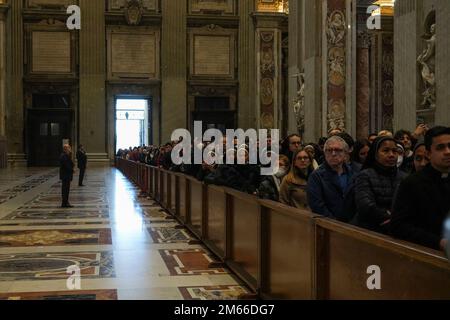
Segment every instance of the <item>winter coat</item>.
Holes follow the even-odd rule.
[[[400,185],[394,202],[392,218],[390,227],[393,236],[428,247],[435,249],[440,249],[440,242],[443,237],[443,224],[450,210],[450,175],[446,176],[436,170],[429,164],[423,171],[414,174],[405,179]]]
[[[325,162],[322,166],[311,175],[308,182],[307,193],[308,204],[312,211],[317,214],[344,222],[349,222],[353,217],[352,206],[354,190],[354,173],[350,166],[344,164],[344,171],[347,175],[348,182],[346,188],[343,190],[340,185],[338,173],[336,172]]]
[[[396,169],[390,171],[376,168],[369,168],[360,172],[356,179],[355,192],[355,200],[357,212],[354,223],[358,226],[375,232],[384,233],[388,233],[387,225],[380,226],[391,218],[392,202],[397,188],[400,183],[407,175],[401,171]]]

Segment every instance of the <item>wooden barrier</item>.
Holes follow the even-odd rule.
[[[318,247],[317,258],[317,295],[319,299],[450,299],[450,263],[441,253],[364,230],[326,219],[316,219],[316,230]],[[370,277],[373,272],[370,268],[374,266],[379,269],[381,289],[369,289],[371,282]]]
[[[241,277],[252,290],[256,292],[258,290],[260,278],[260,250],[261,246],[260,239],[260,206],[257,198],[237,191],[226,188],[226,192],[228,197],[227,209],[227,263],[232,270]]]
[[[176,174],[170,173],[170,188],[171,186],[170,195],[170,205],[168,209],[171,214],[175,216],[177,215],[178,192],[179,188],[178,187],[178,179]]]
[[[160,182],[159,178],[160,170],[156,168],[155,167],[153,178],[153,182],[154,198],[156,201],[160,201],[160,191],[159,186],[160,188]]]
[[[154,197],[154,192],[153,188],[154,186],[153,181],[153,177],[155,168],[153,167],[147,166],[147,185],[148,195],[152,197]]]
[[[189,203],[190,198],[189,193],[189,180],[187,180],[186,176],[182,175],[180,175],[178,181],[179,188],[178,197],[178,217],[181,222],[187,224],[189,221],[190,204]]]
[[[209,248],[213,252],[224,262],[226,258],[226,253],[227,235],[226,231],[227,223],[227,194],[223,188],[215,186],[207,186],[207,197],[206,214],[204,242]]]
[[[260,200],[253,196],[226,188],[205,185],[191,177],[151,167],[146,167],[149,189],[157,201],[194,234],[254,292],[263,298],[278,299],[450,299],[450,264],[442,253],[324,218],[274,202]],[[116,166],[134,182],[138,177],[137,166],[131,162],[119,159]],[[381,289],[373,288],[379,284]]]
[[[166,210],[169,208],[170,204],[170,185],[169,172],[165,171],[166,170],[161,170],[160,180],[161,188],[160,186],[161,194],[161,203]]]
[[[6,168],[7,166],[7,144],[6,137],[2,136],[0,136],[0,168]]]
[[[207,200],[206,201],[205,187],[202,182],[199,181],[192,177],[186,177],[189,182],[190,189],[189,190],[189,206],[190,218],[187,223],[187,226],[191,232],[192,232],[200,239],[202,239],[204,234],[205,218],[204,219],[206,209],[205,205]]]
[[[159,197],[157,199],[163,207],[165,207],[164,198],[165,187],[164,182],[164,171],[161,169],[159,169],[158,178],[158,185],[159,183],[158,192]]]
[[[262,231],[262,244],[261,253],[262,257],[261,266],[261,297],[272,299],[315,299],[315,293],[315,234],[314,215],[307,211],[303,211],[270,201],[261,201],[262,211],[261,221]]]

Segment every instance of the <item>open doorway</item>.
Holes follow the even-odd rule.
[[[116,101],[116,152],[120,149],[126,149],[133,147],[145,145],[149,145],[149,129],[150,117],[149,106],[150,100],[146,99],[132,98],[118,98]]]

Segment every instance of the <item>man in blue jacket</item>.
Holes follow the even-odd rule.
[[[355,174],[350,166],[346,163],[347,155],[349,152],[349,146],[340,136],[334,136],[328,139],[324,147],[325,161],[323,165],[310,176],[307,188],[308,205],[314,213],[330,218],[345,222],[350,222],[354,213],[352,209],[353,205],[354,185],[353,179]]]

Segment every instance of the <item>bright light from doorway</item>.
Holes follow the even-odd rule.
[[[139,146],[148,144],[148,101],[143,99],[118,99],[116,106],[116,152],[120,149],[127,149],[131,147]]]

